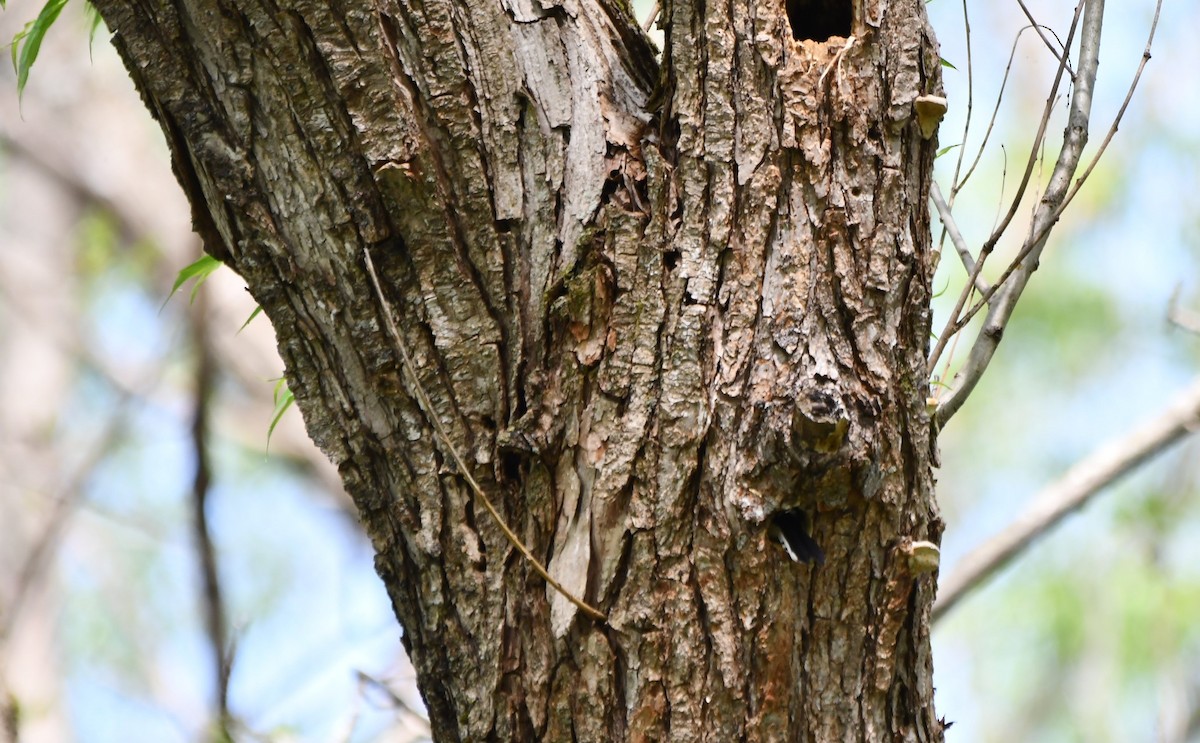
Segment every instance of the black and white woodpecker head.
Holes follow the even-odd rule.
[[[824,563],[824,553],[810,535],[810,520],[804,509],[788,509],[775,514],[768,528],[768,534],[780,543],[791,559],[799,563],[814,562],[819,565]]]

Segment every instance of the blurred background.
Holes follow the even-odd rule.
[[[246,322],[255,308],[236,275],[220,268],[191,297],[188,285],[168,301],[177,273],[202,255],[162,140],[101,28],[91,45],[81,3],[70,3],[48,36],[20,100],[12,67],[0,64],[0,691],[20,716],[21,741],[191,741],[205,737],[220,684],[205,616],[212,603],[197,545],[210,540],[229,629],[228,700],[239,741],[414,741],[429,737],[395,621],[336,473],[308,441],[298,412],[285,410],[273,430],[281,366],[265,316]],[[994,362],[974,395],[942,434],[939,497],[946,523],[942,576],[985,538],[999,531],[1074,462],[1158,412],[1200,372],[1200,336],[1167,321],[1170,306],[1200,313],[1200,44],[1200,5],[1168,3],[1145,75],[1111,147],[1055,232]],[[1101,495],[944,617],[933,634],[939,714],[953,723],[948,741],[1200,741],[1200,443],[1188,439]],[[1019,180],[1056,63],[1036,34],[1021,34],[988,146],[953,209],[971,246],[984,241]],[[948,194],[959,152],[974,160],[1024,17],[1018,4],[970,0],[972,129],[964,144],[939,157],[937,179]],[[1091,137],[1093,151],[1120,106],[1143,54],[1153,3],[1109,3]],[[935,0],[928,5],[942,48],[949,112],[938,137],[943,148],[961,144],[969,92],[962,4]],[[939,329],[966,276],[947,241],[937,281]],[[0,19],[0,39],[8,40],[39,12],[44,0],[10,0]],[[1064,36],[1074,8],[1070,2],[1044,0],[1032,8],[1041,24]],[[1034,183],[1040,189],[1053,165],[1067,103],[1060,99]],[[1011,233],[1019,239],[1035,202],[1028,198]],[[208,514],[204,531],[195,525],[198,503]],[[209,430],[196,433],[198,409]]]

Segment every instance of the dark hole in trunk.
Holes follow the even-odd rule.
[[[809,40],[824,42],[834,36],[849,37],[851,33],[852,13],[852,0],[786,0],[786,9],[793,37],[798,40]]]

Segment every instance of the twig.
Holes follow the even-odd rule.
[[[967,555],[948,578],[942,582],[933,612],[934,622],[943,616],[968,593],[980,585],[1038,538],[1108,485],[1200,427],[1200,377],[1166,407],[1163,412],[1120,439],[1109,442],[1075,465],[1057,482],[1046,488],[1035,497],[1030,508],[1009,527]]]
[[[975,286],[981,292],[987,292],[989,287],[986,281],[978,275],[974,268],[975,263],[964,238],[958,227],[951,211],[941,193],[939,186],[933,181],[930,188],[930,195],[945,229],[961,259],[968,273],[976,275]]]
[[[1071,202],[1092,172],[1114,137],[1137,88],[1142,74],[1151,57],[1151,50],[1160,16],[1162,5],[1162,0],[1157,0],[1154,14],[1146,43],[1140,63],[1120,108],[1100,145],[1083,173],[1075,183],[1059,209],[1059,214]]]
[[[973,109],[973,70],[972,39],[967,0],[963,0],[962,8],[967,64],[967,96],[964,126],[952,181],[951,195],[949,203],[953,204],[955,196],[960,188],[959,174],[965,157],[965,151],[971,124]],[[963,179],[963,183],[970,177],[970,171]],[[1003,96],[1003,84],[1000,91]],[[995,112],[993,112],[993,123],[995,119]],[[992,128],[989,124],[989,133]]]
[[[964,146],[960,149],[959,158],[956,168],[950,195],[947,202],[952,208],[958,194],[964,188],[980,162],[996,123],[999,111],[1015,59],[1015,55],[1021,36],[1030,27],[1026,26],[1019,30],[1014,40],[1002,80],[990,118],[982,141],[970,166],[960,180],[958,174],[965,152],[966,130],[964,129]]]
[[[1047,96],[1038,129],[1032,143],[1024,172],[1008,211],[985,245],[989,253],[1006,230],[1018,210],[1035,167],[1040,158],[1047,128],[1058,97],[1058,91],[1062,82],[1063,74],[1067,69],[1068,52],[1064,51],[1060,59],[1051,88]],[[1088,16],[1093,14],[1102,21],[1103,3],[1095,4],[1089,0],[1080,0],[1067,35],[1064,50],[1069,50],[1079,27],[1081,12],[1084,13],[1084,26]],[[1081,67],[1083,64],[1084,45],[1089,43],[1085,29],[1081,43]],[[1099,25],[1096,26],[1094,44],[1098,49],[1099,39]],[[1072,100],[1079,100],[1078,84],[1079,80],[1075,79],[1077,88]],[[1095,70],[1092,70],[1092,81],[1094,85]],[[1090,106],[1090,86],[1087,100]]]
[[[1162,0],[1158,0],[1141,61],[1120,108],[1097,151],[1082,174],[1072,185],[1070,180],[1087,140],[1087,111],[1079,109],[1077,104],[1090,105],[1091,88],[1094,83],[1102,18],[1093,18],[1094,29],[1089,29],[1086,15],[1081,43],[1081,72],[1072,100],[1067,133],[1058,162],[1032,221],[1031,232],[1019,254],[992,287],[992,292],[1003,291],[1004,295],[994,303],[990,303],[991,294],[985,292],[978,302],[959,321],[950,332],[958,332],[985,303],[989,303],[989,311],[984,327],[974,344],[954,390],[937,413],[937,420],[942,426],[959,409],[989,363],[1015,305],[1037,263],[1050,231],[1084,184],[1115,134],[1132,98],[1148,61],[1161,10]],[[1103,14],[1103,0],[1088,2],[1089,17],[1095,4],[1097,17]],[[1071,165],[1070,173],[1065,167]]]
[[[1046,235],[1079,191],[1090,175],[1117,131],[1139,82],[1145,67],[1151,57],[1150,52],[1161,10],[1162,0],[1158,0],[1141,61],[1119,110],[1108,130],[1104,139],[1081,176],[1076,181],[1055,212],[1027,242],[1022,252],[997,281],[993,291],[999,289],[1032,247]],[[981,309],[982,305],[990,299],[989,295],[983,298],[962,317],[953,332],[960,330]]]
[[[984,325],[972,345],[966,361],[957,376],[949,396],[939,407],[936,414],[938,425],[944,425],[961,406],[972,391],[990,362],[1018,300],[1037,266],[1051,227],[1057,220],[1087,140],[1093,89],[1098,67],[1100,38],[1103,22],[1104,0],[1087,0],[1082,23],[1079,67],[1071,99],[1067,126],[1061,151],[1033,217],[1030,232],[1022,250],[988,292],[983,292],[977,307],[993,296]],[[975,269],[982,263],[983,251],[995,243],[990,240],[983,248]],[[953,332],[958,323],[952,321],[945,332]],[[1045,125],[1044,119],[1037,141],[1041,141]],[[1059,76],[1064,68],[1060,62]],[[956,312],[961,311],[961,302]]]
[[[215,372],[215,367],[207,335],[204,288],[200,287],[190,310],[191,329],[196,357],[194,410],[191,431],[191,440],[195,466],[191,497],[195,546],[201,570],[205,622],[210,646],[217,689],[215,725],[225,739],[230,739],[231,720],[228,703],[228,691],[231,668],[231,658],[227,640],[226,614],[216,557],[207,516],[207,505],[211,481],[211,468],[208,438],[210,408]]]
[[[1054,47],[1042,31],[1043,26],[1036,21],[1027,7],[1024,0],[1017,0],[1018,4],[1041,40],[1049,50],[1056,60],[1062,61],[1060,54]],[[1074,80],[1075,73],[1067,63],[1066,70]],[[1068,50],[1064,47],[1061,55],[1066,55]]]
[[[428,729],[429,725],[428,717],[412,707],[394,690],[384,681],[374,677],[360,670],[356,670],[355,674],[358,681],[360,693],[364,695],[367,688],[372,688],[378,690],[385,696],[392,709],[406,713],[419,721]]]
[[[430,725],[427,717],[413,708],[382,680],[374,677],[360,670],[356,670],[357,690],[350,719],[343,734],[340,739],[348,743],[353,739],[361,714],[361,709],[364,702],[369,702],[368,690],[376,690],[384,696],[389,708],[397,712],[397,719],[402,719],[400,715],[406,715],[407,719],[416,721],[421,730],[422,739],[427,738],[430,732]],[[374,704],[374,707],[378,708],[382,705]]]
[[[1039,156],[1041,146],[1065,68],[1067,55],[1063,54],[1057,69],[1030,152],[1022,178],[1007,213],[980,249],[975,269],[963,289],[953,311],[930,356],[927,368],[931,374],[936,367],[937,361],[949,340],[964,323],[959,322],[960,315],[974,287],[974,283],[987,259],[1016,214]],[[1069,48],[1076,32],[1081,11],[1086,7],[1090,15],[1097,4],[1088,1],[1085,5],[1081,2],[1076,11],[1064,48]],[[1080,95],[1077,85],[1074,98]],[[994,292],[999,285],[998,281],[992,288]],[[1099,5],[1102,14],[1103,5],[1100,1]],[[1090,94],[1086,97],[1090,105]]]
[[[642,26],[643,31],[649,32],[660,11],[660,2],[655,0],[647,17],[643,23]]]
[[[508,541],[531,565],[538,574],[553,588],[587,615],[601,622],[607,622],[606,615],[575,596],[550,576],[546,569],[508,526],[469,470],[445,429],[432,403],[419,379],[410,355],[393,319],[393,309],[383,293],[369,250],[363,249],[365,263],[374,291],[381,304],[386,327],[400,354],[403,365],[412,382],[414,394],[462,476],[498,525]]]

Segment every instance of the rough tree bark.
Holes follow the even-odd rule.
[[[438,740],[938,741],[928,634],[934,577],[912,566],[910,544],[941,536],[932,487],[933,435],[925,406],[932,254],[926,203],[936,142],[921,137],[913,99],[940,90],[939,59],[921,0],[664,2],[665,47],[660,59],[622,0],[143,0],[96,0],[118,49],[166,137],[207,249],[240,273],[277,329],[289,380],[312,436],[337,464],[370,535]],[[475,500],[433,427],[434,416],[517,533],[565,586],[607,614],[607,622],[589,619],[537,576]],[[765,536],[772,513],[804,508],[828,560],[820,567],[791,564]],[[433,406],[423,409],[385,322],[391,310]],[[380,270],[386,297],[372,293],[363,251]]]

